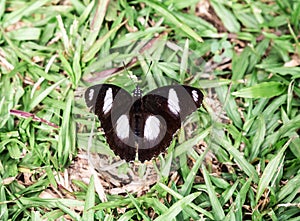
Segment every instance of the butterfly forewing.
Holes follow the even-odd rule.
[[[202,92],[198,89],[193,87],[181,85],[174,85],[170,86],[166,86],[158,88],[150,92],[143,97],[143,100],[145,104],[145,108],[155,114],[159,114],[165,116],[167,119],[170,116],[177,119],[177,121],[181,122],[189,115],[195,111],[201,106],[203,98]],[[152,105],[153,102],[157,105]]]
[[[132,97],[128,92],[117,86],[106,84],[91,86],[86,92],[85,97],[87,106],[92,107],[95,113],[98,117],[104,130],[108,143],[115,154],[128,161],[134,160],[137,152],[140,161],[149,160],[164,151],[171,143],[173,136],[180,127],[183,120],[194,111],[201,106],[203,95],[200,90],[192,87],[179,85],[161,87],[150,92],[143,97],[141,95]],[[133,94],[139,94],[138,87]]]

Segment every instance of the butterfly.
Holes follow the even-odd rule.
[[[174,135],[181,126],[182,121],[189,115],[194,112],[201,106],[203,98],[203,93],[197,88],[184,85],[173,85],[160,87],[149,92],[144,97],[142,91],[137,85],[132,94],[132,95],[120,87],[112,84],[98,84],[88,88],[85,93],[85,98],[86,104],[98,117],[105,134],[107,142],[114,153],[127,161],[134,161],[138,156],[138,160],[142,162],[149,160],[165,151],[170,144]]]

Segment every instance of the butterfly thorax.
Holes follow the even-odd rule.
[[[143,91],[139,88],[141,87],[137,86],[136,87],[132,93],[134,100],[136,100],[142,98],[142,95]]]

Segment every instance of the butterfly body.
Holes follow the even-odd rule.
[[[171,143],[173,136],[180,127],[183,120],[189,115],[200,107],[202,102],[203,96],[202,92],[198,89],[193,87],[180,85],[164,86],[151,91],[142,97],[142,90],[137,86],[131,95],[123,89],[115,85],[107,84],[100,84],[88,88],[85,94],[85,99],[88,107],[91,108],[98,117],[104,130],[107,141],[109,145],[115,154],[128,161],[134,161],[137,153],[138,159],[142,162],[149,160],[163,152]]]

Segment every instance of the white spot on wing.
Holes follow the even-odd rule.
[[[176,91],[174,89],[170,89],[169,91],[168,98],[168,107],[170,111],[176,115],[178,115],[180,111],[179,101]]]
[[[192,91],[193,100],[196,102],[198,101],[199,97],[198,92],[195,90]]]
[[[148,140],[153,140],[157,138],[160,132],[160,122],[158,118],[154,116],[149,116],[146,120],[145,124],[144,133],[144,138],[146,138]]]
[[[120,139],[122,140],[130,138],[129,137],[129,131],[130,129],[128,116],[124,114],[120,116],[116,123],[116,133],[119,138]]]
[[[103,111],[105,115],[106,114],[110,111],[112,107],[113,99],[112,89],[110,87],[106,92],[104,99]]]
[[[89,101],[93,101],[92,100],[94,96],[94,89],[90,89],[89,94],[88,93],[89,99],[88,97]]]

